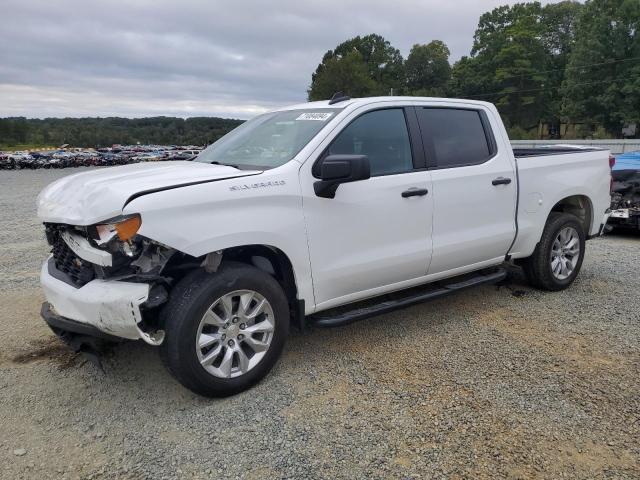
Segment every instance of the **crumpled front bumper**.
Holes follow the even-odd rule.
[[[50,312],[49,317],[61,318],[69,320],[68,325],[86,325],[110,336],[134,340],[141,339],[152,345],[159,345],[162,341],[162,336],[152,336],[141,329],[142,316],[140,306],[148,299],[150,288],[149,284],[94,279],[78,289],[61,279],[51,256],[42,266],[40,280],[49,307],[43,310],[43,318],[47,319],[45,311]],[[59,325],[58,328],[65,328]]]

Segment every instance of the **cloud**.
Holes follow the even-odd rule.
[[[173,115],[184,117],[202,115],[247,118],[276,106],[304,102],[312,73],[325,52],[347,38],[370,33],[380,33],[406,56],[412,44],[441,39],[450,47],[453,60],[470,52],[473,34],[480,14],[506,2],[497,0],[400,0],[310,1],[288,0],[269,2],[254,0],[238,1],[98,0],[3,0],[3,25],[0,31],[0,116],[129,116]]]

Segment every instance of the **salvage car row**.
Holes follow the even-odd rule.
[[[115,145],[109,148],[65,149],[42,151],[34,151],[0,152],[0,170],[64,168],[86,166],[103,166],[124,165],[134,163],[150,161],[179,160],[191,160],[200,153],[202,147],[196,146],[175,146],[141,145],[121,146]]]

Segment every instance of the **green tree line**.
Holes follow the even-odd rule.
[[[156,117],[132,119],[112,117],[106,118],[67,118],[27,119],[22,117],[0,118],[0,145],[10,146],[24,144],[54,146],[65,144],[80,147],[102,147],[114,144],[156,144],[205,145],[211,143],[242,123],[238,120],[209,117],[195,117],[186,119],[171,117]]]
[[[498,7],[480,17],[470,54],[451,64],[448,46],[440,40],[414,45],[406,58],[382,36],[374,34],[349,39],[326,53],[313,74],[308,96],[310,100],[327,99],[338,91],[354,96],[389,95],[443,96],[484,100],[496,104],[510,133],[517,138],[526,138],[542,124],[548,125],[550,132],[559,132],[561,124],[578,125],[572,135],[621,137],[627,125],[640,122],[640,0],[587,0],[584,4],[568,0],[543,6],[537,1]]]

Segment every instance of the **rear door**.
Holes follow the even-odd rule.
[[[498,121],[480,107],[476,108],[417,106],[416,110],[433,186],[433,254],[428,274],[435,274],[451,270],[465,271],[500,262],[506,254],[515,236],[515,215],[517,188],[512,153],[496,142],[491,123]]]

